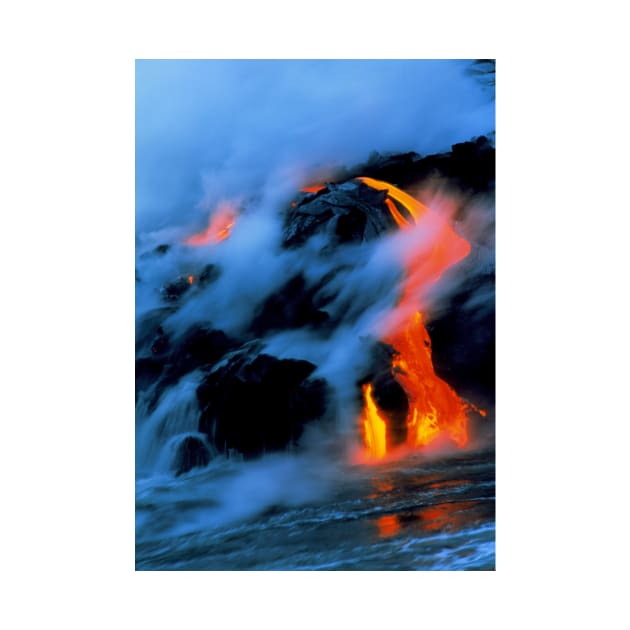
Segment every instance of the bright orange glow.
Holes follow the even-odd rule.
[[[377,407],[372,397],[372,384],[363,385],[363,391],[365,403],[365,407],[363,423],[366,449],[371,457],[380,459],[386,455],[386,422],[380,415]]]
[[[372,188],[388,191],[385,203],[400,230],[418,230],[418,246],[403,251],[403,263],[407,272],[400,302],[382,323],[383,341],[393,347],[397,353],[392,363],[393,374],[407,394],[409,405],[407,420],[407,446],[413,448],[424,447],[442,435],[446,435],[460,448],[468,443],[466,405],[449,385],[435,374],[431,354],[431,342],[422,317],[422,300],[427,291],[449,267],[463,259],[470,251],[470,244],[456,233],[444,218],[406,193],[390,184],[362,176],[358,179]],[[371,395],[371,384],[364,387],[365,405],[363,415],[366,424],[376,417],[387,427]],[[382,459],[387,453],[387,444],[375,449],[372,435],[366,429],[365,450],[370,459]],[[410,214],[410,218],[406,218],[397,204]]]
[[[191,275],[189,275],[188,278],[188,283],[192,285],[194,281],[194,277]]]
[[[403,228],[408,224],[408,220],[404,218],[396,206],[390,199],[386,199],[385,202],[389,209],[392,216],[396,222],[399,228]]]
[[[376,523],[379,530],[379,536],[382,538],[390,537],[395,535],[399,532],[400,528],[400,524],[396,515],[384,515],[378,519]]]
[[[301,192],[308,193],[316,193],[326,188],[326,186],[321,184],[318,184],[314,185],[308,186],[301,188]]]
[[[196,246],[204,245],[212,243],[215,244],[226,239],[229,235],[236,221],[237,213],[235,206],[227,202],[223,202],[218,205],[216,210],[210,218],[208,226],[205,230],[190,237],[185,240],[185,244]]]
[[[400,203],[411,215],[415,222],[426,213],[431,211],[426,206],[408,194],[392,185],[382,181],[367,177],[359,177],[358,180],[371,187],[377,190],[386,190],[389,197]],[[413,225],[413,222],[404,220],[404,224]]]
[[[444,503],[429,507],[424,508],[418,511],[416,515],[420,522],[422,529],[428,532],[445,531],[457,531],[467,526],[474,522],[474,516],[470,514],[479,508],[479,503],[475,501],[462,501],[454,503]]]
[[[407,420],[407,444],[412,447],[426,446],[444,431],[460,448],[468,443],[466,406],[450,386],[436,375],[433,368],[429,336],[423,323],[421,312],[415,312],[408,324],[397,333],[386,339],[399,353],[394,359],[393,364],[394,374],[409,398],[410,408]]]

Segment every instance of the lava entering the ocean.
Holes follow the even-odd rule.
[[[460,448],[468,444],[467,411],[472,408],[485,415],[483,411],[465,403],[449,385],[435,374],[431,354],[431,342],[423,320],[423,297],[447,269],[467,256],[471,249],[470,244],[456,232],[442,216],[403,191],[388,183],[367,177],[358,177],[358,181],[376,190],[386,191],[385,204],[399,229],[418,234],[416,246],[403,250],[402,259],[405,271],[405,278],[399,303],[380,321],[381,339],[395,350],[391,366],[392,375],[405,392],[409,404],[402,439],[407,447],[413,449],[427,446],[441,436],[447,437]],[[363,385],[363,408],[360,424],[363,432],[364,450],[362,460],[368,461],[380,460],[392,453],[396,445],[387,443],[390,424],[387,413],[378,406],[373,383]],[[218,243],[229,236],[237,217],[236,205],[222,201],[213,214],[205,230],[186,239],[184,243],[194,246]],[[320,184],[303,187],[301,192],[316,193],[326,187]],[[191,274],[187,279],[189,284],[193,284],[194,278]]]
[[[403,191],[385,182],[361,176],[358,180],[375,189],[387,191],[386,205],[401,230],[417,229],[429,243],[404,253],[403,259],[406,275],[401,300],[382,322],[383,341],[393,347],[396,353],[392,362],[392,373],[407,395],[409,406],[406,422],[407,433],[406,445],[411,448],[424,447],[443,434],[462,448],[468,443],[467,418],[466,412],[469,407],[448,384],[435,374],[431,356],[431,342],[423,321],[422,310],[422,297],[447,269],[467,256],[471,249],[470,244],[456,233],[444,218]],[[381,459],[391,452],[387,439],[387,417],[379,411],[372,394],[372,384],[363,387],[364,408],[362,414],[365,451],[368,461]]]

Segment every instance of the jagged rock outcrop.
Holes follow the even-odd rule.
[[[201,412],[199,423],[199,431],[205,434],[220,452],[238,451],[248,458],[270,451],[280,450],[297,445],[306,424],[325,416],[328,399],[328,388],[325,380],[311,377],[317,366],[306,361],[290,359],[281,359],[262,353],[257,353],[257,344],[249,344],[227,357],[207,375],[196,392]]]
[[[351,180],[338,185],[331,185],[314,195],[307,196],[288,212],[285,221],[283,246],[289,248],[298,247],[317,232],[325,235],[328,245],[333,246],[350,242],[359,242],[372,240],[382,234],[398,228],[385,203],[386,192],[378,191],[356,180]]]
[[[209,369],[228,352],[240,346],[243,341],[229,337],[222,331],[200,325],[191,326],[182,336],[170,339],[161,326],[157,330],[156,335],[151,346],[151,354],[136,357],[136,399],[141,392],[150,390],[149,409],[153,407],[165,389],[174,384],[184,375],[198,369]]]

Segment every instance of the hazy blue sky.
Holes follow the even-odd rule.
[[[215,60],[149,60],[136,62],[136,213],[138,230],[152,229],[170,222],[181,223],[194,216],[202,199],[210,205],[219,198],[251,193],[266,185],[330,162],[347,165],[366,160],[371,151],[416,151],[424,154],[449,149],[451,144],[494,130],[494,96],[464,72],[470,61],[441,60],[243,61]]]

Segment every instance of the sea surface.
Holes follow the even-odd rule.
[[[165,474],[136,479],[136,570],[495,570],[495,458],[493,448],[428,458],[419,452],[397,461],[374,465],[327,465],[317,458],[297,456],[270,456],[254,463],[217,458],[207,468],[193,470],[178,477]]]

